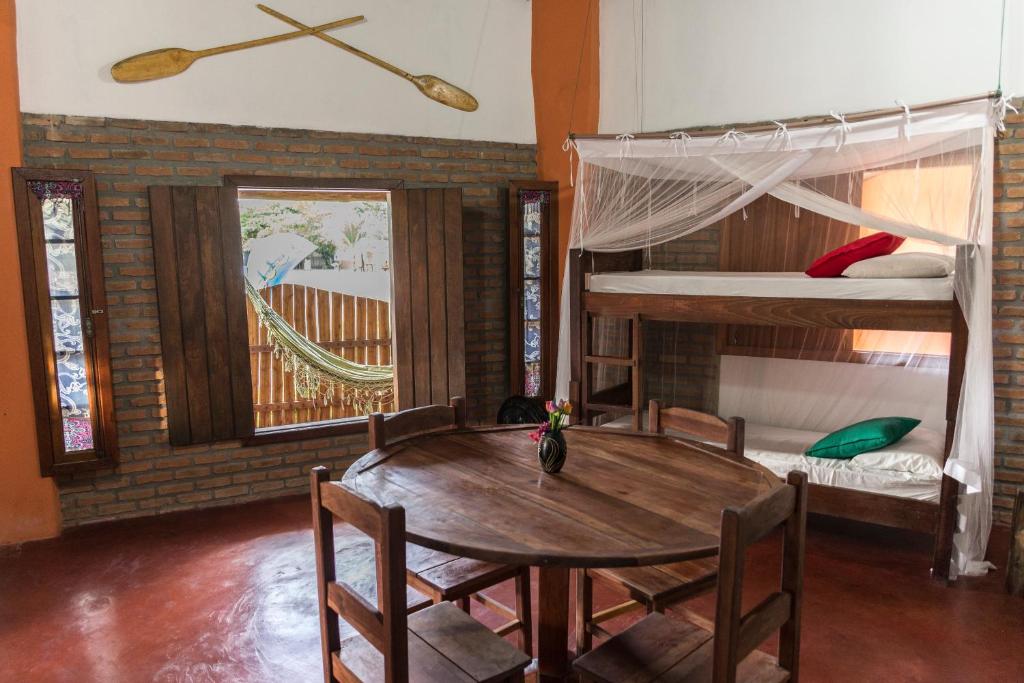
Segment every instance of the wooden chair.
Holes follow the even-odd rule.
[[[327,468],[317,467],[311,472],[311,485],[324,681],[382,681],[386,683],[407,683],[412,672],[418,681],[523,681],[524,669],[531,659],[450,603],[444,601],[407,616],[405,596],[405,512],[401,506],[382,506],[330,481]],[[333,520],[336,516],[373,539],[375,545],[377,591],[375,605],[346,582],[336,580]],[[339,617],[358,633],[341,642]]]
[[[787,478],[787,484],[760,497],[744,508],[728,508],[722,512],[720,558],[721,567],[715,621],[710,631],[690,621],[675,620],[659,613],[651,614],[573,663],[583,681],[650,683],[657,681],[711,681],[715,683],[799,681],[799,641],[807,507],[807,486],[805,473],[791,472]],[[781,588],[747,612],[742,614],[743,571],[747,548],[779,527],[783,527],[783,553]],[[755,648],[776,632],[780,633],[777,659]]]
[[[406,548],[408,582],[411,587],[428,596],[436,603],[448,601],[456,602],[463,611],[470,613],[470,601],[472,598],[509,621],[495,630],[496,634],[503,636],[516,631],[520,648],[527,654],[532,656],[532,633],[531,600],[529,567],[520,567],[491,563],[453,555],[409,543]],[[371,451],[400,440],[427,433],[465,428],[465,410],[464,399],[457,397],[452,399],[449,406],[434,405],[401,411],[392,415],[372,414],[369,418],[369,443]],[[480,591],[510,579],[515,581],[515,609],[491,597],[483,595]]]
[[[610,633],[599,624],[641,606],[649,613],[663,612],[666,608],[692,598],[713,588],[717,579],[718,559],[713,557],[655,566],[578,570],[576,582],[576,650],[578,655],[590,650],[594,633],[610,638]],[[744,420],[736,417],[725,420],[718,417],[683,408],[661,408],[657,400],[649,402],[649,432],[664,433],[667,428],[726,445],[729,456],[741,461],[744,451]],[[629,597],[627,601],[596,613],[593,612],[593,584],[595,580],[625,590]]]
[[[668,429],[697,437],[702,440],[725,444],[725,451],[738,460],[743,458],[744,449],[745,421],[737,416],[725,419],[697,411],[678,407],[662,408],[657,400],[651,400],[649,404],[648,421],[648,431],[652,433],[664,433]]]

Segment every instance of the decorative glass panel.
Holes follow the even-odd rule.
[[[539,278],[541,275],[541,244],[539,236],[524,237],[523,270],[523,278]]]
[[[66,451],[87,450],[93,447],[90,403],[79,300],[73,299],[51,299],[51,305],[53,325],[56,374],[65,441]]]
[[[539,321],[527,321],[524,325],[525,329],[524,338],[524,361],[528,362],[535,361],[539,361],[541,355],[540,340],[541,334]]]
[[[525,364],[524,394],[529,397],[537,397],[540,392],[540,370],[541,366],[539,362],[534,362]]]
[[[78,296],[78,277],[75,246],[74,242],[53,242],[47,241],[46,246],[49,284],[51,296]]]
[[[545,257],[543,247],[545,237],[542,233],[545,228],[544,221],[546,208],[550,201],[550,192],[545,190],[520,190],[518,195],[522,257],[522,272],[516,276],[522,279],[523,343],[523,358],[517,362],[523,363],[524,385],[522,389],[526,396],[538,397],[542,389],[542,367],[545,360],[542,356],[542,332],[541,327],[543,286],[542,281],[542,262]]]
[[[42,220],[45,240],[74,241],[74,233],[73,201],[70,196],[61,196],[59,197],[47,197],[41,201]]]
[[[540,297],[541,295],[540,280],[525,280],[524,285],[524,320],[539,320],[541,313],[541,306]]]

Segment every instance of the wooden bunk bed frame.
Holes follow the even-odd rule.
[[[947,427],[943,460],[948,459],[951,449],[964,371],[968,331],[961,307],[955,297],[949,301],[849,300],[590,292],[589,273],[599,263],[601,271],[627,271],[640,269],[640,252],[587,253],[585,259],[579,250],[571,250],[568,261],[570,284],[571,350],[570,399],[578,408],[578,419],[586,424],[601,414],[632,414],[633,428],[639,431],[642,421],[642,326],[645,321],[660,321],[823,328],[950,332],[951,344],[946,402]],[[938,503],[822,485],[809,485],[809,510],[815,513],[932,534],[934,538],[932,574],[935,579],[948,580],[957,514],[958,482],[944,474]],[[628,320],[630,328],[630,352],[626,357],[593,355],[592,319],[602,317]],[[629,368],[630,378],[626,383],[596,393],[592,392],[594,367],[603,364]]]

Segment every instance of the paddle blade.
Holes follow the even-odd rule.
[[[166,48],[136,55],[117,62],[111,68],[111,74],[115,81],[123,83],[141,82],[163,78],[179,74],[188,68],[196,59],[194,52],[180,48]]]
[[[478,108],[478,102],[470,93],[435,76],[429,75],[414,76],[410,79],[424,95],[438,102],[463,111],[472,112]]]

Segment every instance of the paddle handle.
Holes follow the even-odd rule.
[[[292,32],[215,47],[193,52],[196,59],[203,57],[252,48],[301,37],[336,28],[361,22],[365,19],[364,15],[359,15],[312,27],[304,27],[300,30]]]
[[[413,76],[407,72],[383,60],[330,36],[320,33],[322,29],[318,27],[309,27],[263,4],[257,4],[258,9],[282,21],[302,30],[303,35],[310,34],[395,74],[409,81],[413,81]]]

